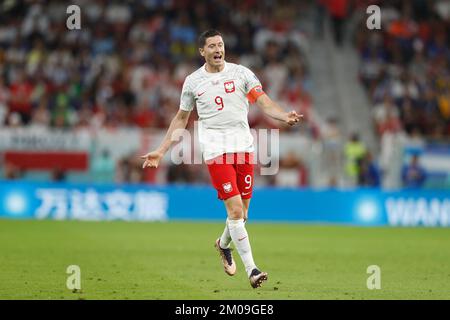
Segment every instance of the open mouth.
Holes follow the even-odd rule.
[[[221,54],[217,54],[213,56],[214,60],[214,61],[218,62],[222,60],[222,55]]]

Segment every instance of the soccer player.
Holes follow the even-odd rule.
[[[225,45],[220,32],[212,29],[201,33],[198,42],[200,55],[205,58],[205,64],[186,78],[181,93],[180,109],[173,119],[163,140],[157,149],[141,157],[144,161],[143,167],[158,167],[159,163],[173,142],[172,135],[175,130],[186,128],[191,111],[196,106],[199,119],[199,139],[204,158],[209,170],[212,183],[218,193],[218,198],[224,202],[227,213],[227,218],[223,234],[215,241],[215,247],[219,252],[225,272],[229,275],[235,275],[236,266],[231,253],[230,245],[232,241],[242,260],[252,287],[257,288],[268,278],[267,273],[259,270],[254,261],[247,231],[245,227],[253,188],[253,141],[248,122],[249,101],[257,104],[266,115],[290,125],[298,123],[302,117],[294,111],[286,112],[265,94],[257,77],[246,67],[225,61]]]

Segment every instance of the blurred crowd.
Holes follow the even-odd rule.
[[[198,34],[206,29],[213,27],[223,32],[226,45],[226,60],[249,66],[259,77],[268,93],[274,98],[299,110],[310,107],[310,82],[302,49],[308,43],[297,23],[297,19],[302,13],[302,6],[289,0],[282,7],[273,2],[215,0],[209,1],[93,1],[83,0],[66,3],[62,1],[12,1],[4,4],[0,28],[0,126],[41,126],[61,128],[91,128],[125,126],[147,128],[166,128],[178,108],[181,86],[186,76],[203,64],[196,43]],[[81,30],[68,30],[66,26],[66,7],[75,3],[81,7]],[[259,113],[252,112],[250,118],[251,126],[267,125]]]
[[[73,130],[126,127],[166,129],[178,108],[181,87],[186,76],[204,63],[196,45],[198,33],[212,27],[222,31],[225,40],[227,61],[243,64],[251,68],[262,82],[266,92],[285,107],[306,114],[311,107],[311,83],[304,52],[308,44],[299,19],[305,12],[303,2],[285,1],[280,2],[272,1],[260,2],[253,0],[238,1],[222,0],[200,1],[93,1],[83,0],[67,3],[60,1],[12,1],[4,4],[0,27],[0,127],[47,127]],[[156,177],[149,177],[139,169],[140,165],[133,154],[114,163],[115,180],[124,182],[155,181]],[[198,173],[203,171],[197,166],[189,168],[168,167],[163,182],[205,182],[208,177]],[[81,30],[68,30],[66,26],[66,7],[75,3],[81,7]],[[249,121],[252,128],[280,126],[251,107]],[[102,156],[92,161],[97,173],[105,165],[111,169],[111,159]],[[286,126],[280,129],[286,131],[299,129]],[[188,126],[191,127],[196,118],[194,113]]]
[[[396,0],[394,1],[372,1],[381,7],[381,30],[371,30],[364,28],[365,20],[361,21],[354,39],[361,58],[360,79],[373,106],[372,113],[376,133],[380,142],[380,155],[378,161],[378,171],[383,177],[383,187],[421,187],[425,185],[427,173],[420,164],[419,154],[415,154],[405,163],[396,163],[405,156],[401,154],[404,144],[420,148],[427,142],[446,143],[450,140],[450,2],[438,0],[428,1],[423,0],[405,1]],[[400,185],[395,181],[400,179]]]
[[[329,177],[328,186],[362,186],[394,188],[401,187],[421,187],[425,185],[427,173],[420,164],[420,153],[416,153],[413,157],[408,157],[403,151],[405,146],[420,148],[431,142],[449,144],[450,136],[450,2],[443,0],[317,0],[315,4],[315,36],[319,39],[324,37],[326,20],[331,28],[335,50],[341,50],[345,46],[351,45],[358,50],[360,57],[360,67],[359,78],[366,91],[370,102],[373,106],[371,111],[376,135],[377,145],[370,150],[355,131],[347,137],[343,136],[335,118],[327,119],[325,125],[321,125],[322,151],[323,167]],[[371,4],[379,6],[380,30],[367,27],[368,19],[375,11],[366,11]],[[342,170],[345,174],[344,179],[340,179]]]
[[[366,17],[365,9],[370,3],[382,6],[382,30],[368,30],[363,19],[352,36],[362,60],[359,76],[373,104],[375,129],[382,139],[385,133],[406,132],[420,142],[423,138],[448,139],[450,132],[449,29],[442,5],[446,1],[400,1],[333,0],[301,1],[212,0],[208,1],[178,0],[118,1],[111,0],[45,1],[23,1],[11,0],[4,3],[0,12],[0,127],[47,127],[73,130],[127,127],[165,129],[178,109],[181,87],[186,76],[203,64],[196,42],[199,32],[214,27],[224,34],[227,61],[243,64],[252,69],[261,81],[266,92],[286,109],[294,109],[306,116],[302,126],[280,128],[285,132],[305,134],[322,144],[322,156],[339,165],[327,169],[336,171],[326,185],[338,187],[340,170],[358,186],[379,186],[384,173],[356,133],[347,139],[342,136],[336,119],[329,118],[320,128],[314,121],[311,97],[312,81],[305,54],[309,44],[304,22],[306,15],[316,12],[316,37],[322,37],[325,18],[330,19],[335,43],[342,47],[345,37],[345,23],[359,10],[360,17]],[[142,171],[135,153],[116,161],[105,153],[91,161],[96,173],[104,172],[106,181],[137,182],[206,183],[209,178],[203,166],[168,165],[162,178],[152,170]],[[306,160],[292,150],[285,153],[280,160],[280,173],[275,177],[266,177],[262,183],[283,186],[305,186],[311,183],[312,170]],[[279,124],[265,117],[255,108],[250,108],[249,121],[252,128],[278,128]],[[81,9],[81,30],[70,30],[66,27],[67,5],[78,4]],[[54,173],[54,179],[64,180],[65,174]],[[196,117],[195,112],[188,125],[191,129]]]
[[[340,169],[344,168],[346,185],[352,186],[415,187],[425,186],[427,172],[421,167],[419,152],[410,158],[403,154],[403,146],[424,147],[427,142],[450,143],[450,2],[443,0],[317,0],[316,5],[316,37],[323,37],[326,16],[328,16],[336,49],[350,43],[358,50],[360,57],[360,65],[359,78],[368,95],[372,108],[374,131],[379,142],[375,150],[370,150],[355,132],[347,138],[343,137],[334,119],[329,119],[321,135],[324,142],[324,158],[332,158],[326,163],[341,164],[326,168],[332,177],[328,185],[342,185],[337,179]],[[380,9],[380,29],[370,29],[367,24],[368,19],[375,11],[366,12],[369,5],[377,5]],[[378,151],[377,155],[373,156],[372,151]]]
[[[373,1],[381,6],[381,18],[382,30],[371,30],[361,27],[357,35],[356,43],[362,59],[360,78],[366,89],[373,104],[373,115],[376,127],[376,132],[381,136],[387,133],[405,132],[416,137],[425,137],[429,139],[442,140],[450,138],[450,39],[450,3],[446,1],[414,1]]]

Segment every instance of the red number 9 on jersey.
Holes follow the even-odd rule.
[[[218,96],[216,96],[215,101],[215,103],[219,106],[221,106],[216,110],[220,110],[219,111],[223,109],[224,107],[223,101],[222,97]]]

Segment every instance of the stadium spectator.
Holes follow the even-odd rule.
[[[426,180],[426,172],[424,168],[419,164],[419,158],[417,154],[414,154],[411,158],[410,163],[404,166],[402,170],[402,178],[403,186],[409,188],[419,188],[423,186]]]
[[[375,163],[372,155],[370,152],[366,152],[365,155],[357,160],[358,166],[358,186],[379,187],[380,185],[380,173],[378,167]]]
[[[326,11],[327,10],[326,5],[326,0],[318,0],[317,2],[316,0],[315,13],[314,23],[315,31],[315,36],[320,39],[324,38],[323,37],[325,25]]]
[[[302,160],[296,155],[294,151],[289,151],[280,161],[280,167],[279,171],[276,176],[276,186],[285,187],[295,187],[306,186],[308,182],[308,177],[307,170]]]
[[[185,164],[181,163],[183,164],[170,164],[167,173],[167,182],[172,184],[185,183],[193,183],[195,180],[193,172],[190,167],[192,166],[190,165]]]
[[[8,109],[8,105],[10,96],[10,92],[8,87],[5,84],[3,77],[0,77],[0,128],[4,125],[7,117]]]
[[[67,177],[66,171],[60,168],[54,168],[56,169],[52,170],[50,180],[56,182],[64,182],[66,179],[66,175]]]
[[[364,144],[360,140],[358,133],[353,133],[350,137],[349,141],[345,144],[344,151],[346,162],[345,171],[351,185],[356,185],[359,174],[358,160],[362,158],[366,152],[366,148]]]
[[[32,107],[31,100],[34,87],[25,74],[24,70],[19,70],[16,75],[16,79],[12,82],[9,89],[10,89],[9,112],[19,114],[21,118],[21,122],[26,124],[30,121],[31,117]]]
[[[381,136],[387,131],[390,132],[396,132],[401,129],[401,125],[399,113],[396,106],[393,101],[392,97],[388,94],[386,94],[383,102],[375,106],[373,110],[374,119],[377,133]]]
[[[143,181],[144,177],[140,169],[140,165],[135,160],[134,154],[132,154],[119,160],[116,167],[116,175],[115,179],[117,183],[139,183]]]
[[[334,184],[341,175],[343,164],[343,151],[342,153],[343,145],[343,136],[338,123],[337,119],[333,117],[329,117],[325,123],[320,127],[320,136],[322,143],[323,149],[320,157],[323,163],[322,168],[323,168],[321,173],[323,173],[329,183],[327,184]]]
[[[329,14],[332,20],[334,40],[337,46],[341,47],[343,45],[344,39],[345,21],[348,15],[349,5],[349,0],[328,0],[327,3]]]
[[[3,177],[7,180],[15,180],[21,178],[23,175],[23,171],[18,167],[12,163],[6,161],[4,164],[3,173]]]
[[[96,177],[96,182],[114,182],[114,173],[116,170],[116,166],[115,162],[112,158],[109,151],[107,149],[100,151],[102,152],[91,161],[91,166],[90,170],[92,174]]]
[[[23,127],[23,124],[22,119],[19,113],[15,112],[11,112],[13,113],[9,113],[8,117],[6,121],[6,125],[10,128],[19,128]]]

